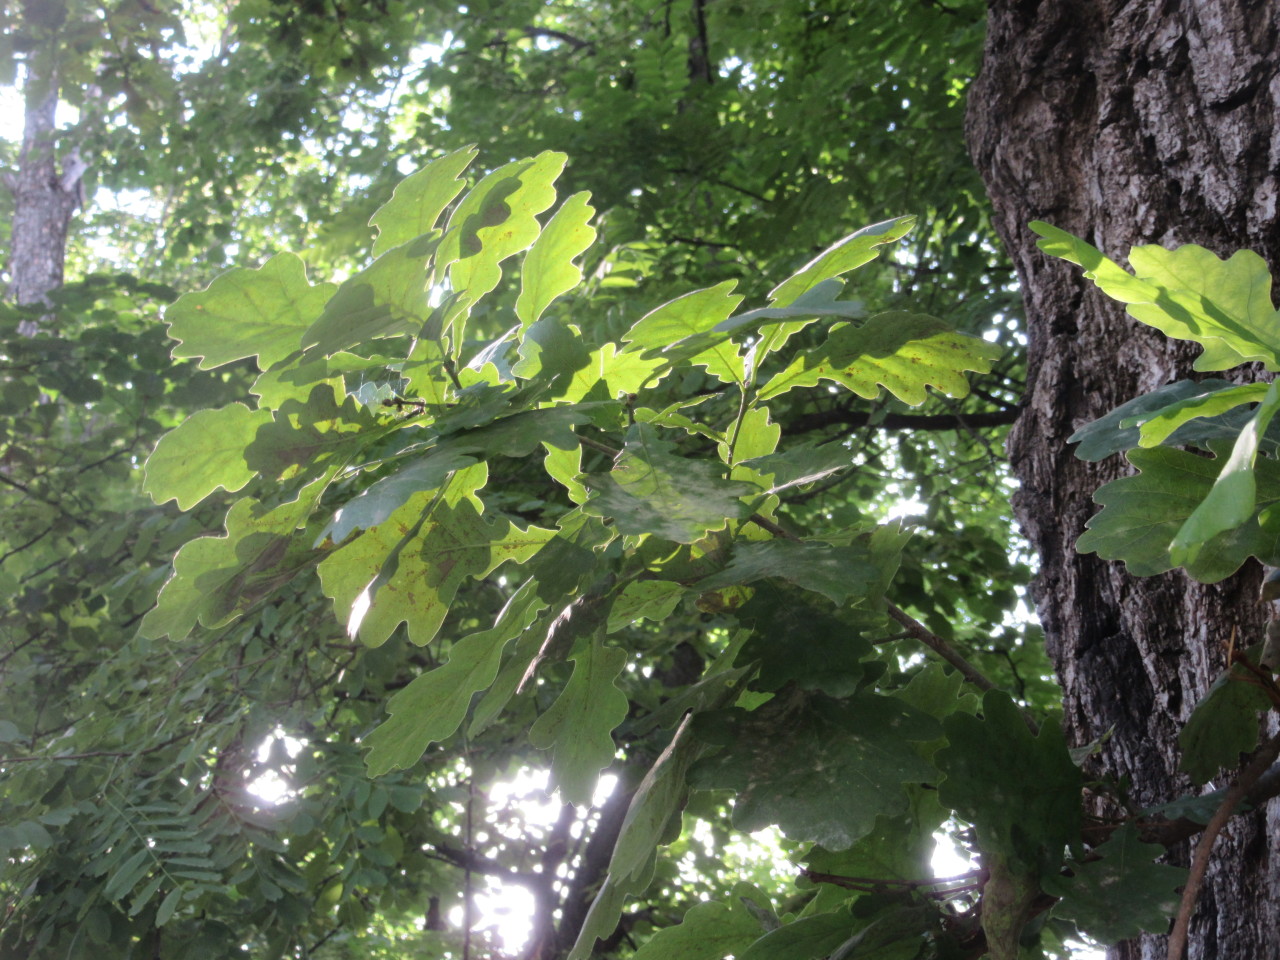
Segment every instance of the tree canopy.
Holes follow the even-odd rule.
[[[1,951],[16,956],[564,957],[724,958],[1063,956],[1081,935],[1111,942],[1168,926],[1187,873],[1159,861],[1167,847],[1271,786],[1242,776],[1240,788],[1136,810],[1062,736],[1051,670],[1021,596],[1032,569],[1010,526],[1001,433],[1015,417],[1024,361],[1018,299],[960,136],[960,115],[982,42],[982,4],[655,3],[239,3],[229,6],[66,1],[15,6],[0,23],[28,114],[53,95],[71,115],[48,141],[5,144],[15,171],[42,149],[83,174],[84,204],[66,250],[68,281],[34,302],[0,306],[0,562],[3,711],[0,716]],[[1100,490],[1103,509],[1080,544],[1145,576],[1177,566],[1210,583],[1253,557],[1275,564],[1273,386],[1182,380],[1127,404],[1073,437],[1083,458],[1125,454],[1141,473]],[[1224,262],[1198,247],[1134,249],[1129,272],[1072,236],[1042,224],[1045,253],[1072,261],[1139,321],[1204,347],[1200,370],[1279,364],[1265,263],[1246,253]],[[1258,748],[1258,713],[1280,701],[1267,652],[1243,650],[1184,730],[1185,770],[1201,785]],[[530,934],[512,947],[479,924],[480,897],[527,897]],[[940,833],[972,857],[964,875],[936,878],[929,863]],[[1115,798],[1113,818],[1086,819],[1082,790]]]

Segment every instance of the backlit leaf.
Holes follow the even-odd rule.
[[[964,397],[969,391],[964,371],[988,372],[1003,349],[983,340],[956,333],[940,320],[926,315],[893,312],[876,315],[860,326],[844,325],[833,329],[824,344],[797,355],[785,369],[773,377],[759,392],[761,402],[799,387],[816,386],[821,379],[838,382],[865,399],[878,397],[882,385],[903,402],[917,406],[926,400],[926,386],[931,386],[952,397]]]
[[[558,296],[572,289],[582,280],[582,269],[573,261],[594,243],[596,232],[589,222],[596,211],[589,204],[590,193],[582,192],[567,198],[549,221],[524,258],[521,273],[522,288],[514,309],[523,326],[527,327],[538,320],[548,305]]]
[[[180,343],[173,351],[174,357],[201,357],[200,368],[212,368],[243,358],[257,356],[260,369],[266,369],[302,347],[302,336],[338,288],[333,283],[308,284],[303,261],[292,253],[280,253],[257,269],[237,268],[215,279],[206,290],[183,296],[164,312],[170,336]]]
[[[245,450],[259,429],[272,420],[268,410],[251,410],[243,404],[234,403],[222,408],[197,411],[177,427],[162,437],[146,463],[144,488],[158,504],[175,499],[180,509],[190,509],[219,487],[230,493],[242,489],[253,477],[255,472],[245,461]]]

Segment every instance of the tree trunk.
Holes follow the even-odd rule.
[[[86,167],[75,149],[68,153],[60,168],[55,147],[55,116],[58,99],[58,85],[51,69],[45,76],[28,63],[24,85],[25,121],[17,174],[6,175],[5,184],[14,194],[14,216],[12,224],[9,268],[11,279],[10,295],[18,305],[45,303],[48,294],[63,284],[67,234],[73,213],[82,200],[82,176]],[[30,336],[38,329],[34,322],[26,322],[19,331]]]
[[[984,67],[970,95],[967,140],[994,204],[996,226],[1014,259],[1025,297],[1029,344],[1026,408],[1010,439],[1011,464],[1022,485],[1013,507],[1042,564],[1033,595],[1065,693],[1066,722],[1074,741],[1085,742],[1114,730],[1101,759],[1108,773],[1129,778],[1136,803],[1157,803],[1189,791],[1190,784],[1176,773],[1178,729],[1223,663],[1224,648],[1235,626],[1247,643],[1261,639],[1263,612],[1255,601],[1258,569],[1248,569],[1216,588],[1200,587],[1178,573],[1147,579],[1131,578],[1121,565],[1077,554],[1073,544],[1096,509],[1090,497],[1100,484],[1132,470],[1117,456],[1097,465],[1076,460],[1066,441],[1075,429],[1140,393],[1188,373],[1194,352],[1137,323],[1080,277],[1078,269],[1039,253],[1026,223],[1039,218],[1079,235],[1120,260],[1134,243],[1200,243],[1222,256],[1248,246],[1280,268],[1277,198],[1280,193],[1280,4],[1239,0],[992,0]],[[1279,958],[1280,820],[1273,811],[1235,820],[1220,839],[1191,933],[1190,958]],[[1112,958],[1164,958],[1165,937],[1151,936],[1112,949]]]

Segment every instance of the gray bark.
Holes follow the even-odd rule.
[[[41,75],[28,64],[24,86],[25,114],[24,131],[17,173],[6,178],[6,186],[13,192],[14,204],[9,269],[11,281],[9,294],[18,305],[44,304],[49,293],[63,284],[67,235],[73,213],[82,200],[82,178],[85,167],[77,151],[68,151],[59,164],[55,143],[55,115],[58,98],[58,86],[54,77]],[[36,323],[26,323],[20,331],[30,336],[38,330]]]
[[[1042,564],[1033,595],[1065,693],[1066,719],[1073,740],[1083,743],[1115,729],[1101,759],[1107,772],[1131,779],[1133,798],[1145,805],[1188,793],[1191,785],[1176,772],[1178,729],[1223,663],[1224,647],[1236,627],[1242,642],[1260,640],[1263,612],[1255,602],[1258,571],[1250,568],[1215,589],[1198,586],[1177,573],[1142,580],[1127,575],[1123,566],[1076,554],[1073,544],[1096,509],[1090,497],[1101,483],[1132,471],[1118,456],[1098,465],[1076,460],[1066,441],[1071,432],[1133,396],[1188,373],[1195,350],[1169,343],[1096,292],[1075,268],[1040,254],[1026,223],[1039,218],[1074,233],[1121,261],[1134,243],[1199,243],[1223,257],[1246,246],[1280,267],[1277,198],[1280,194],[1280,4],[1239,0],[992,0],[984,66],[971,94],[967,131],[970,148],[993,201],[996,225],[1014,260],[1025,297],[1029,341],[1028,404],[1009,441],[1013,468],[1022,484],[1014,509]],[[1273,811],[1235,820],[1221,839],[1191,932],[1189,958],[1280,958],[1280,821]],[[1164,958],[1164,936],[1150,936],[1112,949],[1112,958]]]

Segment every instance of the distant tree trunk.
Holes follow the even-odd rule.
[[[58,99],[58,84],[52,68],[43,73],[28,63],[24,81],[25,123],[17,173],[5,175],[5,184],[14,196],[14,207],[9,264],[11,283],[9,294],[18,305],[40,304],[63,283],[67,235],[72,215],[82,199],[82,177],[86,167],[76,150],[69,150],[59,164],[55,143],[55,116]],[[36,333],[37,324],[28,321],[20,331],[28,335]]]
[[[967,132],[970,149],[993,200],[997,227],[1015,262],[1025,298],[1029,340],[1027,406],[1009,441],[1013,468],[1022,484],[1014,509],[1042,564],[1034,598],[1065,693],[1067,725],[1078,743],[1115,730],[1102,755],[1109,772],[1130,778],[1135,801],[1144,804],[1170,799],[1190,787],[1176,772],[1176,732],[1217,671],[1233,627],[1250,643],[1261,637],[1256,566],[1217,588],[1200,587],[1179,574],[1137,580],[1118,565],[1075,553],[1073,544],[1096,509],[1090,497],[1101,483],[1132,471],[1118,456],[1094,465],[1075,459],[1066,441],[1075,429],[1139,393],[1188,373],[1193,353],[1126,317],[1121,307],[1101,296],[1070,266],[1041,255],[1026,224],[1038,218],[1082,236],[1116,259],[1137,243],[1200,243],[1222,256],[1249,246],[1280,269],[1277,199],[1280,195],[1280,4],[1239,0],[992,0],[984,66],[970,96]],[[1280,819],[1272,803],[1270,812],[1237,819],[1220,840],[1192,930],[1188,957],[1228,960],[1280,958]],[[1113,958],[1164,958],[1165,937],[1152,936],[1113,949]]]

